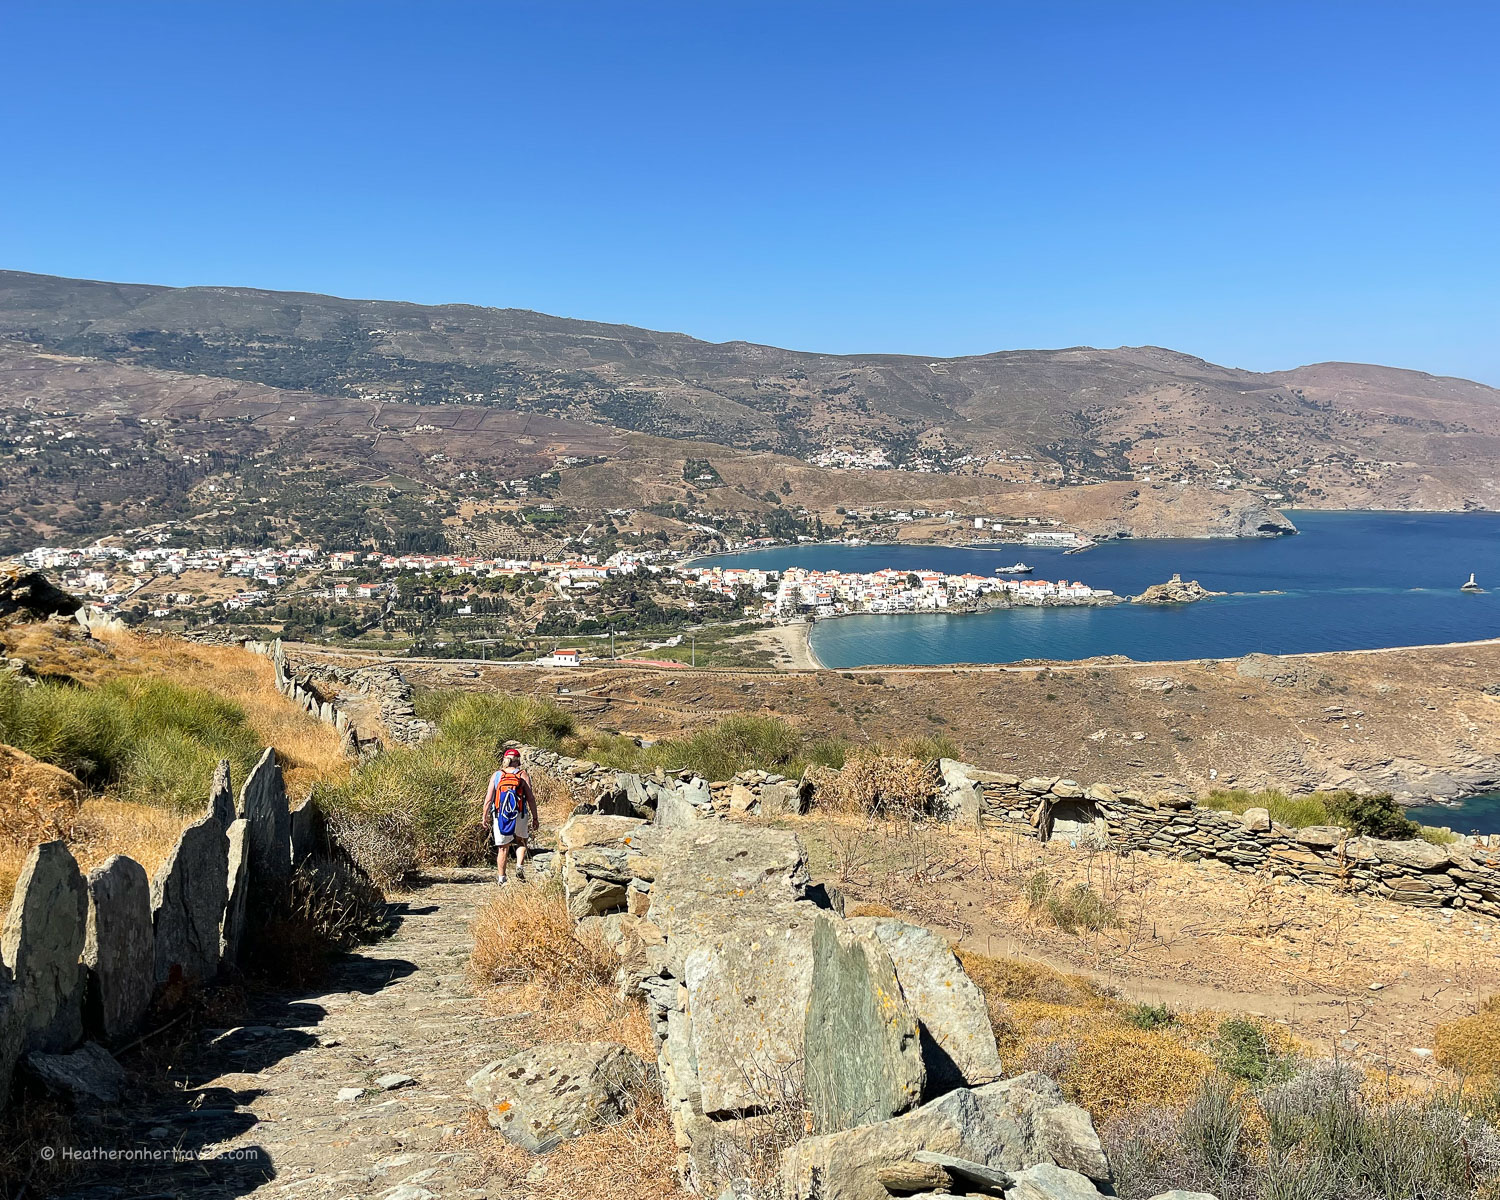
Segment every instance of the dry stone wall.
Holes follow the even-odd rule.
[[[24,1059],[37,1071],[56,1069],[54,1058],[91,1039],[86,1054],[108,1057],[98,1044],[119,1046],[137,1033],[154,998],[163,995],[163,986],[207,982],[237,963],[246,943],[248,905],[272,903],[290,879],[293,831],[279,765],[268,748],[234,804],[226,763],[220,764],[205,815],[187,827],[153,880],[133,858],[114,856],[84,876],[64,841],[54,841],[34,846],[18,881],[0,940],[0,1106],[4,1105],[16,1067]]]
[[[1450,907],[1492,917],[1500,916],[1500,837],[1459,838],[1449,845],[1435,845],[1419,839],[1394,841],[1353,835],[1339,826],[1292,828],[1272,821],[1266,809],[1252,809],[1240,815],[1200,806],[1189,797],[1165,791],[1149,792],[1103,783],[1088,785],[1064,777],[1022,777],[943,760],[944,794],[982,823],[1031,831],[1043,839],[1163,855],[1190,861],[1209,859],[1243,872],[1263,872],[1424,907]]]
[[[334,727],[342,737],[345,750],[352,756],[367,758],[378,752],[384,740],[394,744],[415,744],[433,735],[434,725],[416,716],[412,688],[394,664],[379,663],[355,668],[345,668],[321,664],[298,673],[291,669],[280,638],[270,642],[246,640],[243,647],[272,660],[277,690],[310,715]],[[341,695],[356,693],[377,711],[381,730],[360,730],[339,700]]]

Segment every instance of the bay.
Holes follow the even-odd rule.
[[[1460,834],[1489,834],[1500,833],[1500,792],[1486,792],[1466,797],[1456,805],[1426,805],[1407,807],[1406,812],[1408,817],[1423,824],[1438,827],[1447,827]]]
[[[1300,534],[1269,539],[1167,539],[1110,541],[1082,554],[1010,544],[990,549],[966,547],[805,545],[715,556],[708,563],[866,572],[885,568],[987,574],[1022,557],[1035,568],[1031,578],[1076,580],[1128,596],[1178,573],[1226,596],[1186,606],[1119,605],[1106,608],[1016,608],[972,614],[858,615],[817,622],[811,633],[812,650],[828,668],[902,664],[1005,663],[1034,658],[1065,660],[1119,654],[1140,661],[1347,650],[1476,640],[1500,636],[1500,592],[1460,593],[1459,587],[1473,571],[1486,588],[1500,588],[1500,513],[1289,512]]]

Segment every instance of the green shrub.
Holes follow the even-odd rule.
[[[1146,1030],[1153,1030],[1175,1025],[1177,1021],[1176,1013],[1167,1005],[1156,1005],[1141,1003],[1129,1008],[1125,1014],[1125,1019],[1137,1027]]]
[[[1338,825],[1356,834],[1391,840],[1403,840],[1423,836],[1422,827],[1406,818],[1399,804],[1387,793],[1361,795],[1347,790],[1322,791],[1290,798],[1276,788],[1255,792],[1245,789],[1218,789],[1210,792],[1205,802],[1207,806],[1242,813],[1253,807],[1265,807],[1274,821],[1295,828],[1317,825]]]
[[[1360,795],[1346,790],[1319,793],[1331,822],[1365,836],[1393,840],[1404,840],[1416,837],[1421,829],[1417,823],[1406,818],[1403,810],[1388,793]]]
[[[1220,1069],[1231,1078],[1254,1084],[1263,1084],[1283,1079],[1291,1072],[1292,1060],[1281,1054],[1264,1028],[1255,1022],[1238,1018],[1230,1018],[1221,1023],[1210,1049]]]
[[[122,799],[185,811],[204,804],[218,760],[228,757],[236,778],[243,778],[262,749],[240,707],[204,689],[184,687],[162,679],[131,678],[112,680],[93,688],[45,682],[29,687],[13,680],[0,681],[0,741],[69,771],[91,788],[110,789]]]

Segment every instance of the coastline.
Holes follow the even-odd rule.
[[[810,638],[812,626],[811,622],[799,622],[794,624],[774,625],[762,632],[773,648],[782,651],[791,661],[782,669],[793,670],[822,670],[827,669],[812,649]]]

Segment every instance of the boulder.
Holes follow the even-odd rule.
[[[905,1114],[884,1121],[841,1132],[804,1139],[782,1152],[779,1180],[786,1200],[887,1200],[887,1192],[878,1180],[881,1169],[913,1158],[918,1149],[952,1156],[1015,1174],[1042,1162],[1081,1172],[1097,1184],[1110,1181],[1108,1162],[1087,1113],[1064,1100],[1059,1086],[1048,1077],[1032,1072],[974,1089],[958,1089]]]
[[[221,922],[226,906],[228,887],[228,834],[213,816],[207,816],[183,829],[176,846],[152,882],[151,897],[154,931],[155,975],[157,984],[177,980],[200,982],[212,979],[217,973],[220,955]]]
[[[1032,777],[1021,782],[1019,786],[1022,791],[1032,795],[1041,795],[1048,794],[1053,786],[1060,781],[1060,777]]]
[[[1270,832],[1272,825],[1271,818],[1268,809],[1260,807],[1246,809],[1242,817],[1242,828],[1249,832]]]
[[[80,960],[85,944],[89,891],[75,860],[63,841],[53,841],[34,846],[16,883],[0,946],[0,954],[13,979],[12,1052],[49,1051],[68,1049],[81,1040],[85,973]]]
[[[731,815],[738,816],[749,814],[759,807],[760,798],[754,790],[742,783],[734,783],[730,789],[728,807]]]
[[[943,783],[943,788],[940,797],[946,807],[951,818],[967,826],[977,826],[982,812],[982,799],[974,777],[974,769],[967,764],[944,758],[939,760],[939,768]]]
[[[622,883],[574,875],[580,882],[578,887],[567,887],[567,910],[575,921],[595,915],[613,912],[625,908],[627,899],[626,888]]]
[[[534,1154],[547,1153],[565,1140],[619,1120],[633,1107],[635,1093],[648,1078],[649,1066],[623,1046],[607,1042],[547,1044],[489,1064],[468,1079],[467,1085],[474,1100],[484,1107],[489,1123],[511,1142]]]
[[[1048,1163],[1039,1163],[1015,1173],[1013,1187],[1005,1192],[1006,1200],[1102,1200],[1101,1194],[1090,1179],[1080,1173]]]
[[[633,814],[648,820],[655,815],[656,799],[646,780],[638,774],[620,771],[615,774],[616,787],[623,795]]]
[[[104,1048],[91,1041],[67,1054],[48,1054],[37,1052],[28,1055],[26,1062],[27,1070],[49,1090],[78,1103],[118,1104],[126,1086],[126,1072]]]
[[[212,782],[208,804],[208,812],[226,829],[237,818],[232,783],[230,762],[226,759],[221,759],[217,765]]]
[[[155,984],[154,932],[151,905],[151,887],[143,866],[128,857],[117,855],[91,870],[87,878],[88,906],[82,960],[86,970],[85,1023],[90,1032],[107,1043],[120,1042],[136,1030],[151,1001]]]
[[[249,889],[246,901],[253,920],[271,913],[282,901],[291,872],[290,835],[290,816],[282,773],[273,748],[268,747],[254,766],[241,791],[237,815],[248,822]]]
[[[926,1081],[918,1020],[903,995],[891,958],[875,937],[862,937],[840,918],[821,915],[813,929],[811,995],[806,1007],[804,1072],[806,1101],[814,1133],[825,1134],[886,1120],[919,1104]],[[695,1023],[703,1018],[694,1005]]]
[[[892,918],[864,917],[849,919],[849,924],[858,934],[875,939],[891,957],[902,992],[921,1025],[923,1059],[927,1075],[927,1097],[935,1096],[959,1086],[977,1087],[1001,1078],[1003,1069],[984,996],[963,969],[952,949],[929,929]]]
[[[244,939],[244,932],[247,915],[247,897],[249,885],[249,823],[240,818],[228,825],[227,838],[226,902],[220,930],[220,958],[222,963],[232,965],[238,963]]]
[[[796,1065],[804,1058],[805,1017],[812,990],[812,935],[819,911],[807,904],[789,904],[766,909],[725,900],[714,907],[718,919],[697,922],[670,937],[667,953],[684,984],[687,1012],[691,1014],[691,1047],[704,1115],[717,1118],[762,1108],[788,1091],[801,1091]]]
[[[658,800],[655,819],[656,824],[663,828],[674,829],[688,827],[711,816],[713,811],[711,791],[706,781],[696,778],[663,790]]]
[[[1084,795],[1086,790],[1075,781],[1068,779],[1060,779],[1051,786],[1051,794],[1063,799],[1081,799]]]
[[[634,817],[586,814],[571,817],[558,829],[558,844],[563,851],[571,851],[590,846],[624,843],[630,835],[647,824],[644,820]]]
[[[651,844],[651,855],[658,861],[652,893],[651,918],[670,936],[679,912],[689,913],[705,898],[736,898],[745,909],[799,899],[807,883],[805,852],[794,833],[734,822],[714,821],[668,832]]]

